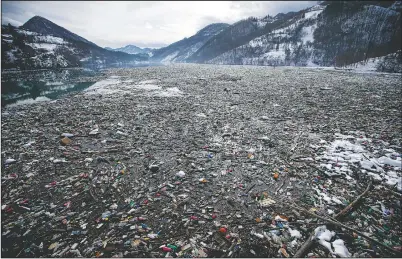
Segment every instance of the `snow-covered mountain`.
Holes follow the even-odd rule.
[[[23,26],[18,28],[11,25],[2,25],[2,54],[2,69],[8,69],[12,68],[19,69],[58,68],[87,66],[96,67],[114,64],[119,64],[136,63],[148,60],[148,55],[132,55],[121,52],[117,52],[106,50],[87,40],[65,29],[42,17],[36,16],[27,21]]]
[[[271,65],[316,66],[333,66],[340,67],[369,65],[382,72],[401,72],[402,57],[401,52],[401,22],[402,6],[401,1],[323,1],[317,5],[297,12],[281,13],[274,16],[268,15],[262,18],[251,17],[232,24],[218,23],[211,24],[200,30],[194,35],[159,49],[142,49],[132,45],[117,49],[103,48],[41,17],[35,16],[22,26],[18,28],[11,26],[2,26],[2,68],[40,68],[81,66],[88,64],[104,64],[146,61],[167,63],[172,62],[207,63],[218,64]]]
[[[105,47],[105,49],[113,51],[117,51],[124,52],[130,54],[139,54],[143,53],[145,54],[149,54],[151,53],[153,49],[149,48],[141,48],[134,45],[127,45],[127,46],[119,48],[115,48],[115,49],[109,47]]]
[[[205,44],[205,42],[229,26],[228,24],[222,23],[215,23],[211,24],[200,30],[194,35],[188,38],[185,38],[166,47],[161,48],[153,51],[152,61],[169,62],[183,62]]]
[[[34,16],[19,28],[21,29],[38,33],[44,35],[50,35],[55,37],[62,38],[67,40],[71,40],[83,42],[90,44],[95,45],[95,44],[83,38],[52,22],[40,16]]]
[[[401,40],[401,2],[383,2],[379,1],[365,2],[340,2],[332,1],[323,3],[295,13],[279,14],[274,17],[267,16],[261,19],[253,18],[243,20],[228,27],[218,34],[211,38],[191,56],[186,60],[187,62],[221,64],[279,65],[312,66],[344,66],[367,60],[371,58],[382,57],[379,61],[387,60],[387,64],[402,63],[400,58]],[[378,63],[379,70],[386,71],[389,66],[385,64]],[[396,59],[391,62],[390,57]],[[387,70],[395,72],[393,68]]]
[[[390,6],[382,6],[375,2],[368,4],[352,2],[333,2],[319,5],[299,12],[290,19],[261,36],[254,38],[246,43],[213,57],[203,55],[201,60],[206,63],[223,64],[281,65],[312,66],[342,66],[385,55],[396,52],[400,47],[401,36],[400,31],[400,24],[401,10],[396,3]]]
[[[261,19],[253,17],[239,21],[231,25],[212,37],[193,54],[187,59],[188,62],[203,63],[211,59],[244,44],[253,39],[264,34],[277,27],[280,26],[296,15],[294,12],[290,12],[286,14],[281,13],[273,17],[269,16],[269,15]]]

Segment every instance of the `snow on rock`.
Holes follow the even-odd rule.
[[[11,62],[15,62],[17,59],[12,51],[7,51],[6,54],[8,58],[9,61]]]
[[[57,44],[67,44],[67,42],[66,42],[61,38],[48,35],[44,35],[46,36],[35,36],[35,38],[34,38],[36,42],[41,42]]]
[[[35,49],[43,49],[51,52],[55,50],[58,46],[57,44],[47,43],[25,43]]]
[[[302,31],[302,35],[303,35],[301,39],[304,45],[305,44],[308,42],[313,42],[314,40],[313,34],[316,28],[316,25],[312,25],[312,26],[303,27]]]
[[[16,31],[19,33],[27,35],[40,35],[39,33],[33,32],[27,30],[17,29]]]
[[[323,7],[321,10],[316,10],[310,11],[305,13],[305,19],[310,19],[314,18],[313,19],[317,18],[317,16],[323,11]]]

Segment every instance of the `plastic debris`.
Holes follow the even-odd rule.
[[[400,195],[402,190],[401,167],[400,83],[400,78],[392,75],[361,74],[305,68],[232,67],[186,64],[130,69],[104,70],[97,76],[79,79],[96,81],[91,89],[66,96],[55,101],[2,108],[2,127],[2,256],[7,257],[194,257],[293,257],[315,228],[314,242],[319,244],[305,253],[307,257],[395,257],[395,255],[358,234],[324,222],[292,207],[290,201],[314,214],[329,218],[334,217],[359,196],[373,179],[375,183],[359,205],[355,206],[340,219],[342,223],[396,250],[401,250]],[[330,91],[318,91],[322,87],[331,87]],[[74,70],[63,70],[65,77]]]

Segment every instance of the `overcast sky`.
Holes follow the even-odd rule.
[[[281,12],[297,11],[315,5],[318,1],[252,1],[242,2],[238,1],[182,2],[167,1],[163,2],[157,2],[123,1],[119,2],[111,1],[71,1],[2,1],[2,24],[11,24],[19,26],[35,15],[41,16],[93,42],[102,47],[111,47],[116,48],[131,44],[141,47],[160,47],[168,45],[174,42],[193,35],[199,30],[211,23],[222,22],[230,24],[251,16],[262,17],[269,14],[273,16]]]

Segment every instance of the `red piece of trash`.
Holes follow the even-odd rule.
[[[172,251],[172,249],[168,247],[162,247],[162,249],[164,252],[168,252]]]
[[[9,177],[14,179],[19,177],[18,176],[16,173],[13,173],[9,175]]]
[[[26,199],[22,201],[21,200],[20,204],[27,204],[28,203],[28,199]]]
[[[226,233],[227,231],[227,229],[223,227],[219,229],[219,232],[222,233]]]

